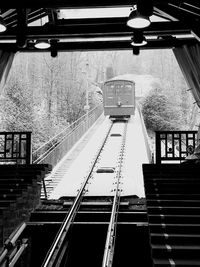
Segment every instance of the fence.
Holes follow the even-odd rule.
[[[31,132],[0,132],[0,164],[30,164],[31,162]]]
[[[96,107],[83,116],[66,128],[60,133],[54,137],[38,149],[33,153],[33,163],[36,164],[43,164],[47,163],[52,165],[52,167],[56,166],[56,165],[65,155],[72,147],[83,135],[94,123],[102,113],[103,109],[102,104],[101,104]]]
[[[184,160],[195,148],[197,141],[197,131],[157,131],[156,134],[156,163],[169,162],[180,162]]]
[[[148,157],[149,163],[153,163],[152,160],[152,152],[150,148],[149,140],[148,139],[148,135],[144,121],[143,115],[142,114],[141,109],[139,104],[137,104],[137,107],[139,114],[142,126],[143,135],[144,135],[145,146],[147,151],[147,155]]]

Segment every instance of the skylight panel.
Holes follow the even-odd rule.
[[[58,19],[77,19],[96,18],[113,18],[128,17],[132,9],[131,7],[122,7],[118,8],[102,8],[78,9],[60,9],[58,13]],[[154,15],[150,17],[150,18],[152,22],[167,21],[167,20],[158,16]]]
[[[61,19],[71,19],[90,18],[100,18],[119,17],[128,17],[129,13],[130,13],[131,9],[130,7],[123,7],[119,8],[99,8],[81,9],[62,9],[59,11],[58,18]]]
[[[27,25],[29,26],[42,26],[47,23],[49,22],[48,17],[49,16],[45,16],[32,22]]]

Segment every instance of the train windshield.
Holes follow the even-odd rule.
[[[115,88],[114,84],[108,84],[107,87],[107,95],[113,96],[113,95],[115,92]]]
[[[118,95],[123,93],[124,86],[123,83],[119,83],[115,85],[116,93]]]
[[[132,91],[133,85],[131,83],[125,83],[124,88],[124,94],[129,95],[133,94],[132,93]]]

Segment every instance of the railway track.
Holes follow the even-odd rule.
[[[115,180],[112,191],[113,191],[112,211],[106,237],[105,244],[104,254],[102,258],[102,267],[108,267],[112,266],[114,252],[116,233],[117,220],[120,201],[121,186],[122,173],[123,159],[125,148],[127,125],[127,121],[121,121],[119,122],[112,122],[112,123],[100,148],[93,162],[89,171],[76,196],[72,205],[68,212],[48,253],[41,267],[56,267],[65,266],[66,262],[65,256],[68,246],[68,241],[70,237],[70,232],[71,226],[79,210],[82,199],[89,189],[93,176],[94,172],[115,172]],[[107,145],[112,138],[115,138],[117,144],[118,150],[116,165],[109,168],[99,168],[99,164],[104,156],[106,149]],[[120,129],[121,134],[116,134],[113,130],[117,125]]]
[[[114,190],[115,194],[113,199],[111,216],[110,221],[108,228],[107,236],[103,261],[102,267],[111,267],[113,259],[115,243],[116,234],[117,220],[120,202],[120,194],[121,190],[120,186],[120,182],[122,178],[122,174],[121,172],[123,163],[123,159],[125,146],[126,136],[127,126],[127,122],[125,122],[124,132],[123,134],[121,148],[119,156],[119,162],[118,167],[116,171],[116,187]]]

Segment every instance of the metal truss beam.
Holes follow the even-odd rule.
[[[83,41],[75,42],[58,42],[57,45],[57,51],[63,52],[72,51],[92,51],[99,50],[97,51],[112,50],[132,50],[133,48],[130,44],[130,40],[126,40],[104,41],[97,41],[93,40],[95,41],[87,41],[81,42]],[[148,42],[146,46],[139,48],[143,50],[148,49],[167,49],[177,47],[179,47],[186,44],[191,45],[196,44],[198,41],[194,38],[184,38],[178,39],[174,38],[164,39],[160,39],[148,40]],[[0,49],[8,51],[32,52],[50,52],[50,49],[43,50],[39,50],[34,47],[33,43],[28,43],[26,48],[18,48],[17,49],[16,44],[6,43],[0,43]]]
[[[31,27],[27,27],[27,31],[26,33],[27,39],[32,39],[47,38],[49,39],[54,38],[70,38],[74,37],[78,38],[89,37],[96,37],[115,36],[119,35],[122,36],[133,35],[133,30],[126,25],[126,21],[123,17],[122,19],[115,19],[111,20],[107,19],[97,20],[92,19],[92,20],[86,19],[88,20],[75,21],[69,20],[67,25],[65,20],[61,23],[63,24],[58,26],[52,25],[46,25],[42,27],[33,26]],[[172,35],[185,34],[189,34],[192,30],[183,23],[177,22],[153,22],[150,27],[144,30],[144,35],[150,36],[151,35],[155,36],[158,35],[167,35],[174,34]],[[17,29],[13,27],[0,35],[0,40],[15,40],[17,33]]]
[[[27,1],[21,0],[16,1],[8,0],[1,3],[1,8],[19,8],[17,7],[24,8],[34,8],[38,7],[51,8],[77,8],[98,7],[104,7],[129,6],[133,6],[138,1],[134,0],[108,0],[110,1],[104,0],[83,0],[85,1],[77,0],[67,0],[69,1],[63,0],[31,0]],[[161,5],[170,2],[173,4],[180,4],[180,0],[153,0],[153,4],[157,3]]]

